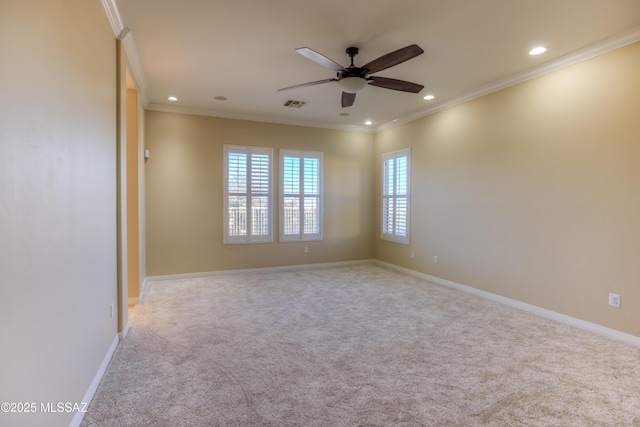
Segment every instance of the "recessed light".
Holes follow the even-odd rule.
[[[545,52],[546,52],[546,47],[540,46],[534,48],[529,51],[529,55],[536,56],[534,55],[539,55]]]
[[[168,98],[167,96],[167,100],[172,102],[176,102],[178,101],[177,97],[173,96],[169,96]]]
[[[435,98],[435,96],[431,94],[429,94],[423,97],[425,98],[423,99],[427,100],[431,100]]]
[[[370,120],[366,120],[364,124],[368,126],[372,125],[373,123],[374,122]]]
[[[226,101],[227,99],[227,97],[223,96],[215,96],[214,99],[220,101]]]

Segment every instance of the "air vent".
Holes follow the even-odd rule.
[[[306,102],[302,101],[292,100],[288,100],[283,104],[285,107],[294,108],[300,108],[306,104]]]

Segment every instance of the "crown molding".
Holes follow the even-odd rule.
[[[147,86],[147,82],[143,72],[133,34],[126,27],[125,31],[127,31],[121,41],[128,60],[130,69],[136,84],[140,101],[145,108],[148,106],[149,102],[146,92]]]
[[[268,116],[235,114],[227,112],[207,109],[189,107],[173,106],[162,104],[151,103],[146,106],[147,110],[163,112],[177,113],[238,120],[242,120],[258,122],[296,126],[327,129],[343,131],[349,131],[363,133],[375,133],[374,129],[369,127],[350,125],[336,125],[313,122],[306,122],[299,120]]]
[[[125,28],[122,22],[115,0],[101,0],[104,9],[115,36],[118,37]]]
[[[636,42],[640,41],[640,25],[616,36],[591,45],[529,70],[509,76],[478,88],[460,96],[434,106],[426,110],[409,115],[381,125],[375,128],[375,132],[377,132],[411,122],[418,119],[469,101],[526,81],[540,77],[558,70],[601,55]]]
[[[120,15],[117,5],[116,0],[101,0],[102,5],[115,37],[121,41],[127,57],[128,63],[137,87],[139,98],[145,108],[148,104],[148,98],[146,92],[147,84],[139,58],[133,35],[124,24]]]
[[[116,0],[101,0],[102,4],[115,36],[122,41],[129,65],[137,86],[140,100],[145,108],[150,110],[245,120],[300,126],[359,132],[375,133],[411,122],[449,108],[498,91],[545,75],[636,42],[640,41],[640,26],[636,26],[614,37],[606,39],[524,72],[515,74],[470,91],[460,96],[435,105],[429,108],[378,126],[374,128],[349,125],[335,125],[310,122],[304,122],[273,117],[248,115],[237,115],[224,112],[204,109],[169,106],[149,103],[146,92],[147,84],[137,50],[133,34],[124,26],[118,10]]]

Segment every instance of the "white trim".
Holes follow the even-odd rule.
[[[135,42],[134,35],[129,31],[121,40],[122,44],[128,60],[129,66],[134,78],[138,92],[139,101],[144,107],[148,106],[149,102],[146,91],[147,87],[147,82],[140,61]]]
[[[238,114],[207,109],[173,106],[169,106],[161,104],[149,103],[146,93],[146,82],[133,36],[130,32],[123,37],[123,45],[138,87],[140,99],[146,110],[206,116],[271,123],[369,133],[377,133],[383,130],[398,126],[506,88],[550,73],[560,69],[603,54],[636,42],[640,40],[640,26],[636,26],[616,36],[591,45],[529,70],[509,76],[468,92],[458,97],[436,105],[431,108],[382,124],[374,128],[362,126],[328,124],[296,121],[291,119],[265,116]],[[116,0],[101,0],[115,36],[119,37],[125,29],[117,7]]]
[[[223,244],[245,244],[268,243],[273,242],[274,236],[274,222],[273,218],[274,206],[274,186],[273,182],[275,158],[274,157],[274,149],[270,147],[249,146],[241,145],[223,144]],[[254,185],[252,169],[253,163],[253,156],[268,156],[268,193],[266,194],[268,201],[267,219],[268,235],[253,234],[252,203],[252,199],[254,196]],[[246,235],[240,235],[234,236],[230,235],[230,231],[229,204],[230,194],[235,194],[239,197],[244,197],[246,201]],[[246,180],[244,192],[231,193],[229,190],[229,154],[242,154],[246,156]],[[265,195],[261,193],[259,197],[264,197]]]
[[[421,278],[433,283],[468,293],[496,302],[547,318],[556,321],[583,329],[636,347],[640,347],[640,337],[635,336],[596,324],[536,306],[481,290],[470,286],[464,285],[445,279],[440,278],[375,259],[375,263],[415,277]]]
[[[640,337],[629,334],[539,307],[448,280],[375,259],[365,259],[363,260],[322,263],[248,269],[227,270],[169,275],[151,276],[146,278],[146,283],[168,280],[194,278],[233,274],[290,271],[323,268],[331,268],[367,264],[371,263],[398,271],[416,277],[423,279],[435,284],[447,287],[471,294],[556,321],[583,329],[636,347],[640,347]]]
[[[271,116],[267,116],[251,114],[241,114],[209,109],[190,107],[186,107],[151,103],[146,106],[146,110],[155,111],[204,116],[240,120],[288,125],[305,127],[346,131],[352,131],[360,133],[375,133],[375,130],[368,126],[344,125],[321,123]]]
[[[363,260],[345,261],[309,264],[293,265],[270,267],[243,269],[223,270],[204,272],[188,273],[167,275],[151,276],[147,277],[147,282],[154,282],[167,280],[195,278],[224,275],[248,273],[278,272],[287,271],[294,271],[327,268],[332,268],[350,266],[374,263],[377,261],[370,259],[365,259]]]
[[[119,332],[119,337],[120,341],[124,340],[128,334],[129,330],[130,330],[129,323],[127,322],[124,327],[122,331]]]
[[[323,153],[316,151],[285,149],[279,149],[279,190],[280,194],[278,203],[279,207],[279,242],[286,243],[290,242],[315,241],[323,241],[323,235]],[[285,234],[285,212],[284,201],[285,197],[294,197],[298,199],[299,205],[300,222],[297,234]],[[295,194],[287,194],[284,192],[285,166],[284,157],[288,157],[297,159],[300,166],[299,173],[297,177],[299,184],[299,191]],[[318,192],[317,196],[306,194],[305,191],[304,178],[305,172],[304,161],[307,159],[314,159],[318,161]],[[317,218],[318,233],[304,233],[304,199],[307,197],[317,197]]]
[[[115,37],[122,42],[133,77],[136,82],[139,98],[145,108],[148,104],[148,98],[146,93],[147,83],[142,68],[140,60],[135,43],[133,35],[130,31],[124,24],[119,12],[117,5],[116,0],[101,0],[102,4]]]
[[[426,110],[409,115],[381,125],[375,128],[375,132],[401,125],[452,107],[523,82],[537,78],[561,69],[609,52],[633,43],[640,41],[640,26],[637,26],[615,37],[596,43],[524,72],[515,74],[470,91],[458,97],[436,105]]]
[[[381,154],[381,204],[380,239],[408,245],[410,242],[411,216],[411,147],[395,151]],[[407,191],[406,198],[406,225],[405,227],[406,235],[402,235],[396,234],[396,225],[398,217],[396,200],[404,196],[396,194],[399,179],[398,174],[398,159],[407,157],[406,182]],[[392,233],[385,232],[385,215],[387,204],[385,202],[389,197],[394,201]],[[394,166],[393,187],[392,194],[386,194],[385,189],[388,182],[388,178],[385,166],[388,161],[392,161]]]
[[[115,0],[101,0],[104,9],[110,24],[115,36],[117,37],[121,34],[125,27],[119,13],[119,11]]]
[[[140,284],[140,289],[138,293],[138,301],[140,304],[144,298],[144,291],[147,286],[147,283],[149,283],[149,278],[145,276],[145,277]]]
[[[90,403],[93,398],[103,376],[120,341],[120,340],[117,334],[113,340],[103,360],[87,390],[82,400],[82,402]],[[84,416],[84,412],[76,412],[76,413],[70,424],[70,427],[79,427]]]

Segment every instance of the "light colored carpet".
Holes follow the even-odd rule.
[[[149,283],[143,301],[132,311],[130,333],[118,348],[81,426],[579,426],[640,426],[640,349],[578,329],[371,264],[299,271],[236,274]]]

